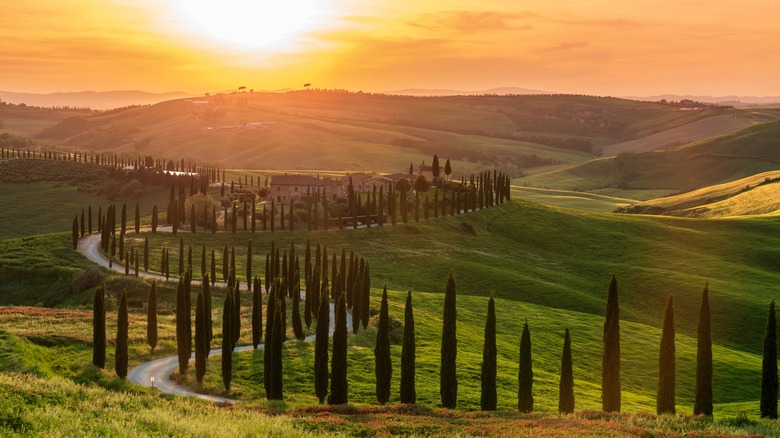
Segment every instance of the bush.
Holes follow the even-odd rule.
[[[103,275],[99,268],[95,267],[90,267],[83,272],[76,275],[73,280],[72,287],[73,292],[77,294],[100,284],[103,279]]]

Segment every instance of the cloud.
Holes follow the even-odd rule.
[[[529,24],[522,24],[524,20],[539,18],[536,13],[528,12],[469,11],[447,11],[414,15],[404,21],[408,26],[438,33],[467,34],[513,30],[527,30],[532,28]]]

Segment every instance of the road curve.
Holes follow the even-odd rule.
[[[127,378],[131,382],[142,386],[153,387],[163,392],[175,395],[193,397],[217,403],[235,403],[239,400],[218,396],[196,393],[170,379],[170,377],[178,367],[178,355],[172,355],[147,362],[137,366],[129,371]],[[91,261],[107,269],[112,269],[117,272],[124,273],[124,266],[116,264],[109,268],[109,261],[100,250],[100,234],[91,234],[79,240],[77,247],[78,251]],[[139,277],[149,278],[162,281],[179,281],[172,277],[168,280],[163,275],[139,271]],[[330,302],[329,337],[333,335],[335,327],[335,313],[334,304]],[[252,344],[235,347],[234,352],[253,350]],[[221,356],[221,349],[211,349],[209,357]],[[352,324],[352,316],[348,311],[346,316],[348,331]],[[309,335],[302,342],[314,342],[316,335]],[[227,283],[221,282],[214,283],[222,287],[227,287]],[[189,361],[194,364],[194,352]],[[259,344],[258,349],[264,348],[264,344]],[[196,285],[201,283],[197,280],[192,280]],[[299,342],[294,339],[286,342]],[[302,298],[305,292],[301,291]],[[241,287],[246,290],[246,285]]]

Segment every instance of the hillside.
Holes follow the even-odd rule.
[[[655,199],[618,208],[618,212],[631,213],[657,214],[688,217],[707,218],[735,216],[775,214],[780,213],[780,184],[775,183],[780,179],[780,171],[770,171],[722,184],[706,187],[679,195]]]
[[[710,108],[699,111],[680,111],[677,106],[609,98],[578,96],[471,96],[425,97],[378,95],[358,93],[309,91],[288,93],[240,93],[171,101],[110,114],[70,119],[39,133],[37,138],[79,148],[137,155],[162,150],[173,157],[218,163],[227,167],[274,169],[372,169],[385,172],[395,172],[430,158],[434,153],[452,159],[458,172],[466,173],[483,165],[495,165],[519,175],[522,168],[561,163],[577,164],[587,161],[604,145],[641,137],[733,110]]]
[[[639,153],[624,153],[612,158],[596,159],[580,165],[538,174],[515,181],[521,184],[562,189],[590,191],[607,188],[617,188],[628,191],[635,190],[660,189],[666,190],[667,194],[686,191],[727,182],[780,168],[780,120],[756,125],[722,136],[667,150]]]

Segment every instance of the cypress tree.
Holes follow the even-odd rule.
[[[222,370],[221,368],[223,384],[229,393],[232,377],[232,352],[233,348],[232,341],[232,329],[233,325],[231,320],[233,316],[232,301],[232,294],[228,292],[225,297],[223,312],[222,341]]]
[[[456,287],[454,277],[454,273],[450,271],[445,293],[443,313],[443,324],[441,348],[440,387],[440,392],[442,407],[447,408],[455,408],[457,403],[457,392],[458,388],[456,363],[457,351],[456,324]]]
[[[491,296],[488,303],[488,311],[485,326],[483,352],[481,371],[481,410],[486,411],[491,411],[496,410],[497,403],[496,382],[497,368],[496,325],[495,305],[493,296]]]
[[[152,233],[156,233],[159,220],[158,213],[158,208],[156,204],[153,207],[152,213],[151,226]]]
[[[149,253],[148,236],[145,236],[144,239],[143,260],[144,258],[144,272],[148,272],[149,257]]]
[[[764,341],[762,371],[760,409],[762,418],[767,418],[776,419],[778,416],[777,405],[778,407],[778,380],[777,357],[776,321],[775,308],[775,300],[773,299],[770,305]]]
[[[102,287],[98,287],[95,292],[93,304],[93,355],[92,364],[101,369],[105,367],[106,347],[106,328],[105,305],[104,301],[105,297],[104,291]]]
[[[186,373],[190,353],[187,348],[186,333],[186,318],[185,314],[189,312],[189,310],[186,305],[184,281],[180,278],[178,283],[177,294],[176,321],[176,332],[177,350],[179,370],[180,374]]]
[[[337,295],[335,307],[335,326],[333,338],[333,349],[331,367],[331,388],[328,403],[332,405],[345,404],[348,402],[347,360],[347,334],[345,297],[343,293]],[[323,297],[323,301],[327,302],[327,298]]]
[[[207,273],[201,283],[201,290],[204,296],[204,303],[205,311],[204,309],[206,328],[206,355],[210,354],[211,342],[213,338],[212,315],[212,300],[209,283],[209,277]]]
[[[400,403],[416,403],[415,367],[416,355],[414,319],[412,305],[412,292],[408,291],[405,308],[404,319],[404,335],[402,348],[401,361],[400,398]]]
[[[440,166],[438,157],[436,154],[433,156],[432,167],[432,176],[435,178],[440,176]]]
[[[233,334],[232,345],[236,346],[240,338],[241,322],[240,320],[241,316],[240,291],[240,282],[236,279],[233,294],[233,305],[234,315],[232,320],[233,326]]]
[[[191,277],[193,270],[193,258],[192,245],[188,245],[187,264],[187,271]]]
[[[320,300],[318,312],[315,339],[314,376],[315,382],[315,393],[319,400],[320,404],[323,404],[328,393],[328,385],[329,381],[328,368],[328,345],[329,315],[329,303],[327,290],[324,290]]]
[[[620,412],[621,404],[620,359],[619,307],[618,304],[618,289],[615,275],[613,275],[609,289],[603,335],[602,378],[602,410],[605,412]]]
[[[137,202],[135,209],[135,218],[134,216],[135,222],[135,232],[136,234],[140,233],[140,214],[139,205]]]
[[[229,274],[229,256],[228,249],[227,245],[224,245],[223,251],[222,264],[222,275],[223,281],[227,281]]]
[[[79,238],[79,233],[78,216],[77,214],[74,218],[72,226],[72,243],[74,250],[77,249],[78,242]]]
[[[300,291],[296,291],[293,297],[292,301],[292,321],[293,329],[295,336],[298,340],[303,341],[305,338],[304,332],[302,327],[302,323],[300,315]]]
[[[248,243],[247,256],[246,269],[247,287],[251,292],[252,284],[252,242],[250,239]]]
[[[375,362],[376,390],[377,400],[381,406],[389,402],[390,394],[390,384],[392,376],[392,365],[390,353],[389,316],[387,297],[387,290],[385,285],[383,292],[380,308],[375,349],[374,348]]]
[[[265,336],[265,345],[270,346],[273,334],[274,334],[275,310],[277,303],[276,297],[279,292],[279,282],[275,280],[270,285],[266,282],[266,286],[269,291],[267,303],[267,312]],[[263,375],[264,379],[264,389],[267,396],[272,392],[270,379],[271,375],[271,363],[270,348],[264,348],[263,354],[264,358],[264,371]],[[270,316],[274,314],[274,318]]]
[[[256,201],[254,195],[252,198],[251,220],[251,232],[255,234],[256,228]]]
[[[123,292],[120,298],[117,325],[117,331],[115,357],[115,369],[117,376],[123,379],[127,376],[128,366],[128,331],[129,327],[128,320],[128,313],[126,292]]]
[[[712,369],[711,319],[708,298],[708,287],[706,284],[703,292],[697,331],[697,361],[694,415],[699,415],[712,416],[713,412]]]
[[[195,332],[195,361],[196,379],[198,383],[202,383],[203,377],[206,371],[207,351],[207,330],[205,300],[202,289],[198,294],[196,303]]]
[[[284,341],[284,333],[283,335],[284,326],[282,319],[281,305],[276,305],[274,313],[274,319],[275,319],[271,341],[271,345],[265,347],[270,350],[270,358],[271,362],[270,371],[270,392],[266,394],[268,400],[283,400],[283,375],[282,348]],[[284,299],[283,295],[281,297],[275,299]]]
[[[153,353],[158,341],[157,312],[157,303],[156,282],[153,280],[149,291],[147,305],[147,341]]]
[[[122,209],[121,212],[121,235],[125,235],[126,233],[126,203],[123,203]]]
[[[262,306],[261,287],[259,278],[255,277],[252,298],[252,337],[254,350],[260,344],[262,337]]]
[[[518,410],[522,413],[528,413],[533,412],[533,406],[534,402],[532,389],[533,385],[533,372],[532,367],[531,344],[530,332],[527,320],[526,320],[521,337],[520,344],[519,369],[518,378],[519,387],[518,388]]]
[[[357,335],[361,321],[361,313],[363,309],[362,302],[362,277],[361,273],[357,273],[354,277],[354,283],[352,287],[353,293],[352,324],[353,333]]]
[[[567,328],[565,332],[564,343],[561,364],[561,373],[559,387],[559,399],[558,410],[561,414],[574,412],[575,403],[573,385],[574,385],[573,374],[573,365],[569,329]]]
[[[667,301],[664,317],[659,356],[659,375],[657,399],[657,414],[675,414],[676,410],[675,405],[676,368],[675,347],[675,331],[674,320],[673,299],[672,295],[669,295]]]

